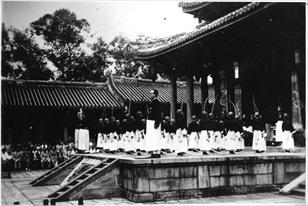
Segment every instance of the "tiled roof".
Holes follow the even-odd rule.
[[[113,108],[121,107],[121,103],[117,101],[107,88],[106,84],[90,83],[68,83],[58,82],[36,81],[24,81],[2,80],[2,85],[1,102],[2,106],[34,107],[48,107],[71,108],[80,108],[80,107],[92,109],[106,107],[115,107]]]
[[[145,59],[152,58],[179,48],[184,46],[205,36],[211,32],[216,29],[221,28],[225,25],[242,17],[244,17],[259,9],[263,9],[274,3],[268,3],[252,2],[216,20],[211,22],[211,23],[199,26],[194,30],[190,32],[186,33],[181,33],[183,34],[176,36],[172,36],[175,38],[166,38],[164,44],[162,40],[156,43],[146,44],[140,47],[134,51],[135,57],[141,59]]]
[[[180,8],[181,6],[184,12],[189,12],[193,10],[198,10],[198,9],[211,3],[212,2],[193,2],[185,1],[181,1],[181,3],[180,1],[178,5]]]
[[[153,89],[157,89],[159,93],[158,98],[160,102],[166,103],[171,101],[171,86],[170,82],[154,82],[150,80],[140,80],[131,78],[113,77],[113,81],[116,88],[120,94],[124,99],[124,101],[141,102],[150,102],[150,96],[149,91]],[[185,82],[177,82],[177,99],[178,103],[186,102],[186,86]],[[201,88],[199,83],[195,83],[194,88],[194,103],[201,103]]]

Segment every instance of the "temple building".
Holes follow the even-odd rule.
[[[98,119],[104,116],[119,115],[123,106],[108,89],[106,83],[96,83],[56,82],[25,80],[2,80],[1,103],[2,116],[1,127],[2,144],[12,143],[19,144],[30,142],[35,143],[52,143],[60,141],[74,141],[74,131],[76,127],[77,115],[80,107],[84,109],[86,117],[86,123],[92,137],[97,135],[95,128],[98,124]]]
[[[194,15],[200,22],[193,31],[175,35],[159,41],[142,45],[133,53],[137,59],[147,61],[151,66],[153,73],[163,73],[170,77],[172,91],[170,99],[173,115],[176,110],[177,94],[176,79],[185,77],[187,86],[186,98],[187,104],[187,122],[191,121],[191,116],[196,113],[193,106],[194,98],[194,83],[201,79],[201,89],[202,103],[206,102],[212,105],[206,109],[210,112],[213,106],[215,115],[220,115],[222,111],[228,112],[233,111],[236,115],[247,114],[252,114],[257,111],[261,113],[268,123],[275,123],[277,108],[291,115],[293,124],[298,129],[302,129],[305,124],[305,3],[279,3],[271,2],[267,3],[259,2],[246,3],[242,2],[182,2],[178,5],[187,13]],[[209,90],[214,90],[215,102],[208,102]]]
[[[97,136],[97,127],[99,122],[99,118],[109,118],[114,115],[116,119],[123,120],[125,112],[135,115],[137,111],[141,111],[145,119],[148,112],[148,105],[150,101],[149,91],[154,88],[159,91],[159,99],[162,104],[164,116],[170,116],[170,101],[171,87],[170,81],[160,81],[152,82],[152,80],[131,78],[115,76],[109,76],[107,83],[66,82],[41,81],[31,80],[2,80],[1,104],[2,114],[2,143],[9,143],[20,144],[29,142],[36,143],[51,143],[61,141],[72,141],[77,123],[77,113],[81,107],[86,114],[86,123],[90,133],[90,137],[95,143]],[[186,82],[177,81],[177,108],[182,108],[185,112],[186,102]],[[201,91],[200,84],[195,84],[194,109],[201,112]]]

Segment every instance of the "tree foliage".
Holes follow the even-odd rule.
[[[10,63],[12,62],[12,45],[10,44],[9,33],[4,24],[3,22],[2,24],[2,39],[1,44],[2,48],[1,53],[1,75],[5,77],[12,77],[14,78],[17,74],[14,73],[14,71],[13,67]]]
[[[106,77],[111,73],[118,75],[132,77],[150,77],[149,72],[149,65],[145,62],[139,61],[135,59],[132,53],[135,47],[152,40],[147,37],[141,36],[134,42],[121,35],[115,37],[108,45],[102,38],[97,38],[95,42],[90,38],[91,44],[86,44],[87,37],[93,38],[90,34],[90,25],[86,19],[78,19],[75,14],[66,9],[60,9],[51,14],[46,14],[37,20],[32,22],[29,27],[24,31],[20,31],[16,29],[7,30],[3,24],[2,31],[2,76],[14,78],[33,79],[52,79],[66,81],[106,81]],[[11,39],[9,33],[13,33]]]
[[[49,70],[46,66],[46,58],[45,53],[38,45],[34,40],[27,32],[28,31],[23,32],[19,30],[11,28],[12,29],[7,30],[3,24],[2,31],[4,35],[2,41],[2,76],[13,78],[43,80],[48,80],[53,78],[53,72]],[[12,35],[11,40],[9,33]]]
[[[147,75],[148,71],[148,65],[144,62],[135,59],[133,55],[134,45],[137,42],[131,41],[127,38],[121,35],[119,35],[114,38],[110,43],[108,47],[110,54],[115,61],[115,64],[116,74],[131,77],[135,77],[137,76],[144,77]]]
[[[54,65],[59,71],[59,75],[58,79],[63,80],[84,81],[88,78],[85,77],[91,72],[84,66],[86,57],[86,53],[80,48],[81,44],[85,42],[85,39],[83,33],[89,33],[90,26],[86,19],[77,19],[76,14],[66,9],[61,9],[56,11],[52,14],[47,14],[35,21],[30,24],[32,34],[42,37],[45,41],[46,45],[48,46],[47,53],[48,58]]]

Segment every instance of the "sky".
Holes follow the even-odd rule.
[[[7,27],[12,26],[22,30],[28,27],[31,22],[36,20],[49,12],[51,14],[55,11],[62,8],[68,9],[72,12],[76,13],[77,18],[84,18],[91,24],[91,33],[95,34],[95,36],[100,36],[106,41],[112,40],[114,36],[121,34],[133,40],[141,34],[153,37],[165,37],[184,32],[193,30],[198,23],[198,20],[191,15],[183,13],[177,1],[129,1],[94,1],[90,2],[74,1],[51,1],[47,2],[29,1],[2,1],[2,22],[4,22]]]

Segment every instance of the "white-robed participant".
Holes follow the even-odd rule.
[[[136,132],[133,131],[129,132],[129,136],[130,142],[129,151],[131,154],[135,153],[136,149],[136,142],[137,144],[135,133]]]
[[[255,116],[253,122],[253,134],[252,149],[259,153],[266,151],[265,127],[265,123],[262,120],[259,113],[257,112],[256,111]]]
[[[293,126],[291,122],[288,117],[288,114],[286,113],[284,113],[284,118],[282,126],[282,136],[283,134],[282,149],[283,149],[288,152],[292,152],[290,151],[294,149],[294,141],[293,134],[295,131]]]
[[[176,114],[176,122],[175,126],[176,132],[174,141],[175,143],[175,151],[178,156],[183,156],[188,151],[187,138],[186,122],[184,118],[184,113],[179,109]]]
[[[218,134],[218,138],[217,136],[219,143],[219,147],[218,145],[219,150],[224,150],[226,147],[225,130],[224,121],[222,120],[217,120],[215,125],[215,129],[214,129]]]
[[[209,142],[209,136],[207,131],[206,130],[202,130],[199,135],[198,149],[203,152],[204,155],[209,154],[207,153],[211,150]]]
[[[104,147],[104,141],[102,133],[98,133],[97,139],[97,143],[96,147],[100,149],[103,149]]]
[[[199,128],[198,130],[200,131],[198,145],[198,149],[203,152],[204,156],[205,154],[206,156],[211,149],[210,143],[210,139],[208,131],[210,127],[210,123],[208,119],[208,113],[205,111],[202,112],[201,120],[199,124]]]
[[[275,124],[275,141],[278,142],[283,142],[284,135],[283,134],[282,126],[283,122],[282,115],[280,114],[279,113],[278,120]]]
[[[159,101],[157,97],[158,97],[158,91],[154,89],[150,91],[151,97],[151,101],[149,107],[149,115],[146,124],[146,133],[145,140],[146,150],[150,152],[151,153],[151,157],[156,158],[160,158],[160,151],[161,127],[161,106]]]
[[[170,151],[171,152],[175,152],[177,146],[176,145],[176,124],[174,119],[171,119],[170,124],[170,126],[167,131],[169,131],[170,135],[169,143]]]
[[[168,143],[168,138],[167,140],[168,136],[166,134],[166,120],[163,120],[161,126],[161,134],[160,145],[161,151],[167,151]]]
[[[179,128],[176,130],[175,139],[175,152],[178,156],[182,156],[188,152],[188,144],[187,135],[187,131],[184,127],[183,131],[181,128]]]
[[[228,117],[226,124],[227,135],[226,136],[226,146],[225,144],[226,150],[227,150],[231,153],[229,154],[234,154],[238,147],[238,139],[236,133],[238,130],[238,126],[236,120],[235,120],[233,112],[229,112]]]
[[[237,143],[236,150],[236,151],[240,151],[244,150],[245,146],[244,138],[242,136],[243,132],[243,128],[242,121],[241,121],[239,116],[236,116],[235,119],[236,128],[235,133]]]
[[[114,133],[117,138],[117,142],[116,143],[117,151],[122,152],[124,150],[123,145],[122,138],[123,140],[123,130],[122,126],[120,122],[120,120],[116,120],[115,123],[115,133]]]
[[[171,117],[167,116],[165,118],[164,130],[165,142],[164,148],[167,153],[170,153],[173,149],[173,139],[171,135],[171,131],[172,131],[170,118]]]
[[[84,152],[89,150],[89,131],[86,127],[85,121],[86,117],[81,107],[78,113],[77,112],[77,117],[79,122],[78,123],[77,129],[75,131],[75,148],[79,150],[80,151]]]
[[[136,136],[136,141],[135,139],[136,143],[134,144],[136,144],[135,148],[137,152],[140,152],[141,151],[143,146],[142,131],[140,131],[137,129],[135,134]]]
[[[142,113],[141,111],[137,111],[136,116],[135,125],[136,133],[135,131],[136,139],[136,147],[137,155],[141,156],[141,151],[145,150],[144,149],[144,133],[145,125],[142,118]]]

